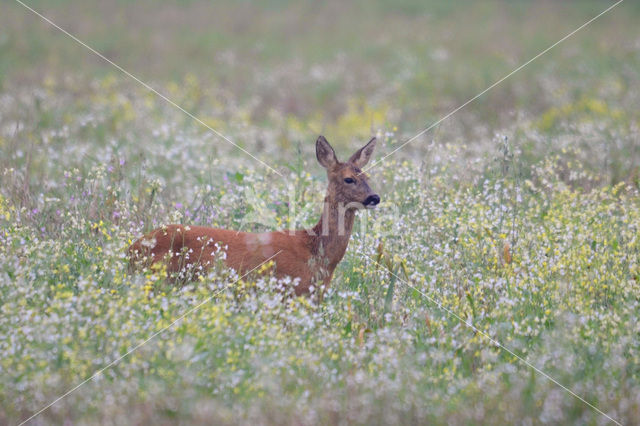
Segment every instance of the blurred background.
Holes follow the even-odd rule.
[[[324,2],[273,0],[260,2],[238,1],[32,1],[29,5],[251,152],[272,162],[295,159],[295,147],[308,154],[320,132],[341,149],[354,148],[373,133],[383,133],[386,141],[379,154],[387,153],[614,3],[609,1],[385,1]],[[592,161],[594,151],[607,153],[607,162],[595,162],[592,167],[607,170],[612,181],[628,179],[634,170],[639,98],[640,32],[637,26],[640,4],[627,1],[534,62],[399,152],[398,158],[422,159],[429,142],[469,145],[471,159],[496,144],[491,142],[497,132],[513,135],[527,128],[528,132],[519,142],[526,154],[539,157],[560,146],[552,138],[570,127],[598,122],[614,140],[603,146],[590,129],[588,141],[576,136],[568,144],[588,153],[583,158]],[[3,139],[22,145],[30,138],[15,129],[39,134],[54,123],[67,122],[69,133],[112,147],[103,153],[86,147],[80,155],[111,155],[114,150],[130,155],[176,146],[176,135],[158,138],[159,125],[185,132],[188,140],[210,132],[16,2],[3,2],[0,17],[0,87],[4,95],[0,121]],[[209,156],[220,157],[228,153],[251,160],[219,138],[213,136],[200,149]],[[6,141],[0,145],[5,164],[15,149]]]

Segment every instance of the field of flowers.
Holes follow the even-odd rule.
[[[73,30],[161,92],[282,174],[274,173],[152,93],[51,28],[19,4],[4,6],[0,24],[0,293],[0,424],[18,424],[45,408],[29,424],[238,424],[478,424],[632,424],[640,420],[640,114],[640,33],[632,23],[640,16],[637,6],[624,4],[566,45],[370,170],[372,186],[383,198],[378,210],[359,212],[350,246],[322,303],[281,294],[290,281],[255,275],[243,277],[219,266],[196,282],[177,287],[167,282],[161,267],[130,273],[125,248],[144,232],[170,222],[260,231],[314,225],[319,216],[327,178],[314,158],[314,139],[323,132],[343,159],[376,133],[380,141],[374,161],[382,158],[404,141],[609,5],[601,2],[532,5],[495,3],[449,6],[405,0],[397,5],[380,0],[362,16],[357,6],[266,3],[271,7],[222,2],[218,15],[199,2],[168,3],[149,12],[147,2],[122,6],[131,13],[81,2],[33,2],[34,7]],[[334,17],[328,30],[314,20],[286,52],[279,47],[289,32],[301,31],[297,17]],[[203,14],[220,26],[219,33],[198,33]],[[446,31],[450,24],[468,25],[459,35]],[[212,45],[214,69],[201,56]],[[123,30],[134,17],[141,19],[131,34]],[[22,38],[19,28],[27,22],[34,30]],[[168,65],[158,64],[160,51],[172,58]],[[193,26],[195,35],[179,37],[185,26]],[[166,39],[154,32],[154,25],[162,25]],[[245,15],[259,16],[254,26]],[[69,9],[81,20],[69,21]],[[261,45],[250,42],[260,33]]]

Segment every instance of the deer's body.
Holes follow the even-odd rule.
[[[338,162],[333,150],[324,138],[320,137],[316,144],[316,151],[319,162],[328,169],[329,185],[322,216],[314,228],[307,230],[252,233],[198,226],[170,225],[152,231],[133,243],[128,249],[133,263],[140,261],[149,263],[166,262],[168,273],[178,273],[195,265],[205,269],[211,266],[219,250],[225,250],[224,263],[242,274],[254,269],[269,259],[273,260],[276,277],[289,276],[300,280],[295,289],[297,295],[308,293],[312,285],[320,284],[329,285],[334,271],[346,251],[351,234],[356,210],[360,207],[373,207],[378,204],[380,198],[369,189],[366,176],[358,169],[366,163],[372,154],[375,138],[359,151],[346,163]]]

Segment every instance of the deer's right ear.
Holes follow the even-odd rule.
[[[328,169],[332,167],[338,163],[337,158],[333,149],[324,136],[319,136],[316,142],[316,154],[318,162],[324,167]]]

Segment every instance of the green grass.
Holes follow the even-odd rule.
[[[625,425],[640,417],[640,344],[637,315],[640,298],[640,213],[638,169],[638,7],[627,2],[371,170],[371,183],[384,200],[378,211],[360,213],[349,247],[322,305],[305,298],[284,298],[274,278],[251,276],[240,281],[233,271],[217,268],[198,282],[177,288],[166,283],[160,269],[129,273],[124,249],[145,231],[167,223],[203,224],[234,229],[265,230],[264,224],[243,224],[244,216],[269,211],[281,227],[314,225],[327,181],[315,159],[313,140],[322,132],[344,158],[374,133],[380,133],[379,158],[611,4],[606,2],[427,2],[289,3],[115,2],[108,5],[71,1],[29,3],[284,174],[282,179],[51,28],[16,3],[4,3],[0,21],[0,423],[17,424],[212,296],[211,300],[34,419],[33,423],[318,423],[491,424],[502,423],[605,424],[606,418],[486,339],[485,333]],[[288,203],[295,205],[296,216],[288,216]]]

